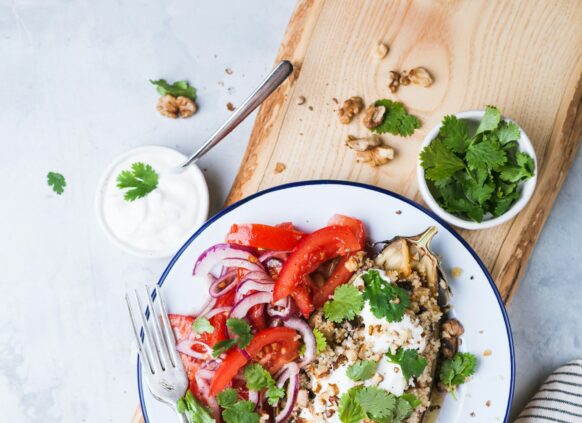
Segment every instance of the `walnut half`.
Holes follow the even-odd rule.
[[[189,98],[181,96],[177,97],[168,94],[159,98],[157,105],[157,110],[163,115],[175,119],[179,116],[182,118],[187,118],[193,115],[197,110],[196,104]]]
[[[380,166],[387,163],[394,158],[394,148],[387,146],[378,146],[363,152],[357,152],[358,159],[363,162],[369,164],[374,167]]]
[[[428,70],[423,67],[417,67],[410,70],[407,76],[412,83],[424,87],[429,87],[433,82],[432,78]]]
[[[371,105],[366,109],[363,121],[364,124],[367,128],[372,129],[377,127],[383,122],[385,113],[386,113],[386,108],[383,106],[379,106]]]
[[[343,106],[339,109],[338,113],[341,124],[349,124],[358,113],[360,113],[364,106],[362,98],[357,96],[354,96],[344,101]]]

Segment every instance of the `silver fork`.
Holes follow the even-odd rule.
[[[186,416],[177,410],[177,401],[184,396],[188,387],[188,380],[183,365],[175,347],[175,338],[168,317],[163,299],[157,287],[144,286],[147,309],[143,307],[138,290],[134,291],[139,317],[137,323],[129,292],[125,297],[138,349],[143,372],[150,391],[156,399],[167,404],[175,410],[181,423],[188,423]],[[153,302],[159,304],[160,316],[157,315]]]

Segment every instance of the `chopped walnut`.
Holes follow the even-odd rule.
[[[306,102],[306,98],[303,96],[299,96],[297,99],[297,105],[302,105]]]
[[[417,67],[410,70],[408,76],[411,82],[417,85],[424,87],[428,87],[434,82],[428,70],[423,67]]]
[[[362,251],[354,254],[355,255],[351,255],[344,265],[347,270],[351,272],[354,272],[358,270],[363,264],[364,263],[366,254]]]
[[[381,138],[377,134],[373,134],[368,137],[357,137],[352,135],[348,135],[346,142],[346,146],[353,150],[358,151],[365,151],[382,144]]]
[[[388,87],[393,94],[397,91],[400,84],[400,76],[399,72],[395,71],[390,71],[389,74],[388,83]]]
[[[363,101],[361,97],[354,96],[344,101],[343,106],[339,109],[338,113],[340,120],[341,124],[349,124],[356,115],[361,112],[364,106]]]
[[[379,106],[371,105],[366,109],[363,121],[364,124],[367,128],[372,129],[377,127],[383,122],[384,116],[386,112],[386,108],[383,106]]]
[[[385,44],[381,42],[379,42],[374,46],[372,51],[375,57],[380,60],[384,58],[388,54],[389,50],[388,46]]]
[[[232,104],[234,103],[228,102],[226,105],[228,111],[233,111],[235,110],[235,106]]]
[[[160,97],[157,104],[157,110],[163,115],[174,119],[179,116],[182,118],[187,118],[193,115],[197,110],[196,104],[191,99],[182,96],[176,97],[169,95],[165,95]]]
[[[410,85],[411,81],[409,77],[408,71],[403,71],[400,77],[399,84],[405,86]]]
[[[286,169],[286,165],[285,164],[281,162],[277,162],[275,168],[275,174],[277,174],[281,173]]]
[[[388,146],[378,146],[363,152],[357,152],[358,157],[362,162],[367,163],[374,167],[380,166],[387,163],[394,158],[394,149]]]

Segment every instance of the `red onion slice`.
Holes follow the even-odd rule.
[[[248,393],[248,399],[255,404],[255,407],[258,403],[259,397],[259,395],[258,391],[249,390]]]
[[[291,313],[291,302],[288,296],[286,299],[278,301],[275,305],[271,304],[267,307],[267,314],[272,317],[288,318]]]
[[[258,259],[260,262],[264,263],[268,260],[273,258],[277,259],[281,261],[285,261],[289,255],[290,251],[269,251],[260,255]]]
[[[254,280],[258,282],[267,282],[272,283],[273,281],[272,277],[268,274],[266,272],[263,268],[259,271],[252,271],[247,273],[242,277],[241,282],[241,283],[245,281],[246,280]]]
[[[207,313],[205,317],[209,319],[210,318],[218,314],[225,312],[230,312],[232,308],[233,307],[226,306],[224,307],[218,307],[214,309]]]
[[[233,281],[227,281],[230,279],[236,277],[236,270],[233,270],[226,273],[222,276],[214,281],[211,285],[209,289],[209,293],[213,298],[217,298],[225,294],[234,288],[237,284]],[[221,287],[224,283],[225,286]]]
[[[297,399],[299,388],[299,368],[297,364],[292,362],[285,365],[277,381],[277,386],[281,388],[288,380],[289,382],[287,390],[287,396],[284,408],[275,418],[275,422],[278,423],[285,421],[289,417],[292,412]]]
[[[216,305],[217,299],[211,297],[209,301],[202,311],[198,316],[199,317],[205,317],[207,313],[209,313],[214,307]]]
[[[309,326],[306,321],[295,317],[291,317],[283,322],[284,326],[294,329],[299,332],[302,337],[305,344],[305,352],[301,361],[298,363],[299,367],[303,367],[308,364],[315,359],[316,353],[316,340],[312,330]]]
[[[273,297],[272,292],[257,292],[247,296],[243,298],[235,304],[230,313],[229,317],[236,318],[244,318],[251,307],[255,305],[260,304],[270,303]]]
[[[196,276],[207,277],[218,264],[225,259],[230,258],[235,258],[247,260],[251,258],[257,259],[251,252],[228,244],[216,244],[203,252],[198,259],[193,270],[193,275]]]
[[[204,360],[208,358],[212,353],[212,349],[206,344],[200,341],[185,340],[181,342],[176,345],[176,350],[179,352],[194,358]],[[200,346],[206,351],[201,353],[202,352],[195,351],[191,348],[195,345]]]
[[[231,268],[241,268],[246,269],[250,271],[264,271],[263,267],[259,263],[252,262],[246,259],[236,258],[226,258],[220,262],[224,267]]]
[[[273,292],[274,288],[274,283],[263,283],[251,280],[247,280],[238,285],[237,292],[235,297],[235,301],[238,301],[243,298],[245,294],[249,293],[250,291],[265,292]]]

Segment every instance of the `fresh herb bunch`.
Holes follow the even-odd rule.
[[[451,359],[446,360],[441,363],[440,372],[439,374],[441,383],[449,390],[455,399],[455,393],[456,387],[464,383],[471,376],[475,373],[477,365],[477,357],[470,353],[461,353],[459,352]]]
[[[519,151],[520,129],[515,123],[501,120],[500,110],[493,106],[487,106],[485,113],[474,135],[470,136],[467,122],[450,115],[444,117],[438,136],[420,152],[421,165],[424,169],[428,187],[435,199],[445,210],[462,218],[480,223],[487,214],[497,217],[507,212],[520,196],[519,187],[525,181],[534,176],[535,166],[533,158],[526,153]]]
[[[117,177],[117,187],[121,189],[130,188],[125,193],[123,198],[127,201],[134,201],[137,199],[142,198],[158,187],[158,175],[151,165],[140,162],[136,162],[131,165],[131,170],[123,170]]]
[[[385,390],[374,386],[364,387],[360,385],[352,388],[341,397],[338,411],[340,419],[342,423],[358,423],[365,419],[381,423],[401,423],[406,420],[420,403],[416,397],[411,394],[407,394],[397,397]]]
[[[169,94],[175,97],[183,96],[195,101],[197,96],[195,88],[190,85],[188,81],[184,80],[180,81],[170,84],[164,79],[157,80],[149,80],[155,86],[157,91],[162,96]]]

